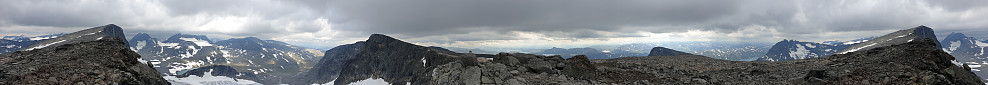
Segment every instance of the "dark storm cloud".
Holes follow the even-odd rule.
[[[982,0],[917,0],[851,0],[847,1],[825,0],[552,0],[346,0],[302,0],[280,1],[256,0],[164,0],[80,1],[62,0],[56,1],[34,0],[1,0],[0,5],[0,33],[15,34],[10,32],[42,33],[52,30],[59,32],[70,32],[74,30],[113,23],[125,27],[128,32],[165,33],[169,35],[176,33],[203,34],[226,38],[233,38],[253,36],[268,39],[294,40],[306,44],[319,44],[323,42],[332,42],[329,46],[352,42],[347,40],[360,40],[372,33],[386,34],[415,42],[440,42],[530,39],[531,35],[556,39],[573,39],[647,37],[649,33],[681,33],[686,32],[705,33],[710,36],[724,36],[715,40],[754,40],[775,41],[779,38],[796,39],[832,38],[836,36],[856,38],[860,32],[875,32],[909,28],[921,25],[931,26],[940,34],[952,32],[983,32],[988,25],[984,24],[988,9]],[[988,36],[986,33],[965,33],[974,36]],[[45,30],[24,29],[34,27]]]
[[[616,30],[624,26],[647,26],[660,25],[691,24],[704,21],[735,13],[734,1],[694,0],[684,1],[646,0],[618,0],[610,1],[588,0],[549,1],[533,0],[490,0],[474,1],[452,0],[379,0],[375,1],[357,0],[340,0],[331,2],[336,13],[345,18],[337,21],[360,27],[342,28],[342,30],[355,30],[388,33],[408,34],[414,36],[450,33],[458,33],[474,31],[564,31],[582,29],[601,30],[605,31]],[[475,27],[484,27],[489,29],[469,29]]]

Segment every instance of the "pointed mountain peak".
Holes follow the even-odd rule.
[[[966,36],[962,33],[953,32],[947,36],[945,37],[948,38],[964,38],[968,37]]]
[[[372,34],[367,41],[368,42],[391,42],[395,41],[404,42],[402,41],[389,36],[381,34]]]

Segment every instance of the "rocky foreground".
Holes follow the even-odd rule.
[[[682,54],[670,56],[652,56],[589,60],[586,56],[577,56],[567,59],[560,56],[547,56],[517,53],[501,53],[488,57],[479,57],[471,53],[454,53],[407,43],[384,35],[374,34],[366,41],[340,46],[326,52],[326,56],[311,70],[299,76],[297,85],[318,84],[331,84],[342,85],[374,79],[380,79],[389,84],[436,85],[475,85],[486,84],[509,85],[528,85],[559,84],[568,85],[613,84],[744,84],[766,85],[787,84],[825,84],[830,85],[857,84],[923,84],[980,85],[984,84],[965,65],[953,62],[955,58],[940,50],[933,39],[917,40],[906,43],[829,56],[829,57],[777,62],[752,62],[720,60],[692,54]]]
[[[27,84],[48,85],[66,85],[70,84],[87,85],[167,85],[169,83],[153,69],[149,65],[141,63],[137,59],[141,57],[136,53],[128,49],[124,39],[112,37],[92,41],[69,44],[65,44],[58,46],[48,47],[26,51],[19,51],[8,54],[0,55],[0,84],[5,85]]]
[[[566,59],[555,56],[540,56],[524,54],[498,54],[492,62],[483,62],[478,66],[471,66],[464,64],[451,63],[443,66],[448,68],[436,68],[437,73],[443,73],[434,84],[505,84],[509,85],[528,84],[742,84],[753,85],[807,84],[842,85],[905,84],[911,85],[915,84],[958,85],[984,85],[965,65],[952,64],[953,57],[937,49],[935,41],[927,39],[903,44],[876,48],[869,50],[836,55],[824,58],[818,58],[780,62],[748,62],[719,60],[696,55],[629,57],[613,59],[600,59],[591,61],[582,56]],[[477,73],[483,74],[479,76],[468,75]],[[475,78],[480,78],[479,82],[472,81]],[[442,78],[444,77],[460,77],[458,78]]]

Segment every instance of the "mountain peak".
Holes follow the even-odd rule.
[[[926,38],[933,39],[931,40],[938,41],[935,36],[934,30],[928,27],[924,26],[920,26],[913,28],[909,29],[901,30],[881,36],[859,44],[841,50],[838,54],[842,54],[855,51],[872,49],[872,48],[888,46],[899,44],[910,42],[914,40],[920,40]],[[940,47],[939,42],[935,42],[938,44],[937,47]]]
[[[115,37],[122,39],[126,39],[122,30],[122,28],[112,24],[86,29],[61,36],[54,39],[45,40],[20,49],[23,51],[37,49],[41,48],[58,46],[66,44],[78,43],[82,42],[93,41]],[[128,44],[126,40],[124,44]]]
[[[373,34],[368,38],[367,42],[387,42],[398,41],[402,41],[389,36],[381,34]]]
[[[678,51],[671,49],[663,47],[654,47],[650,52],[648,56],[673,56],[677,55],[690,54],[684,52]]]

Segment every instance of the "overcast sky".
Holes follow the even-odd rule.
[[[384,34],[421,45],[472,48],[498,47],[503,48],[516,48],[579,47],[591,45],[604,45],[674,41],[700,41],[761,42],[772,43],[787,39],[817,42],[831,40],[847,40],[871,36],[878,36],[898,30],[924,25],[933,28],[941,38],[952,32],[959,32],[982,39],[988,38],[988,4],[988,0],[825,0],[641,0],[307,0],[303,1],[263,0],[50,0],[1,0],[0,5],[0,32],[3,36],[18,35],[34,36],[47,34],[72,32],[91,27],[113,24],[123,27],[129,37],[138,33],[151,33],[155,37],[163,38],[176,33],[206,35],[215,40],[253,36],[263,39],[277,40],[303,46],[325,49],[366,39],[369,35],[375,33]]]

